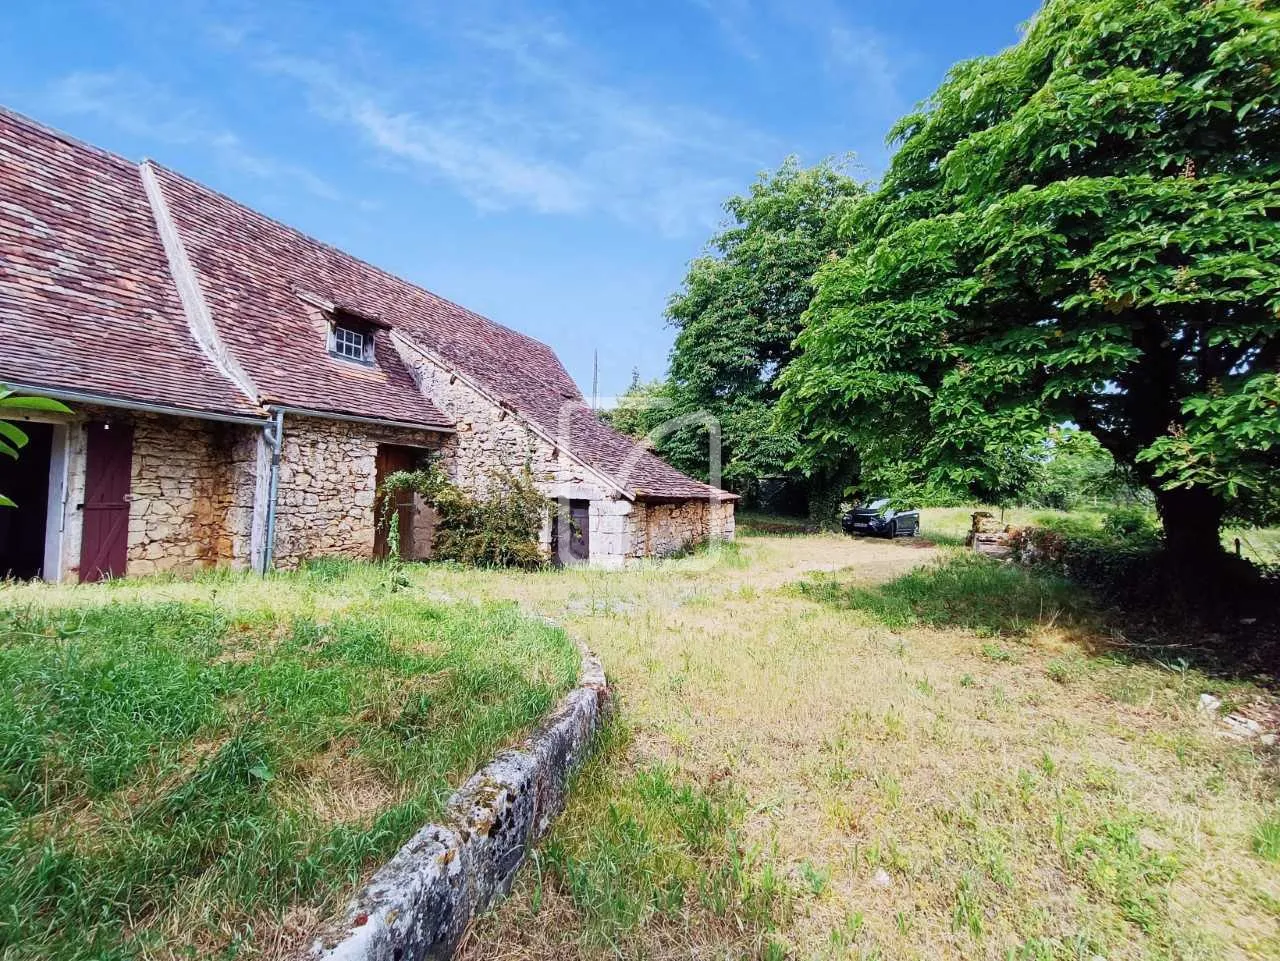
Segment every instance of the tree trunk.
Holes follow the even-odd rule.
[[[836,469],[827,471],[816,471],[808,478],[808,497],[809,519],[825,530],[838,530],[840,523],[840,506],[845,496],[845,491],[850,481],[852,472],[846,469]]]
[[[1204,488],[1193,487],[1173,490],[1155,490],[1156,504],[1164,529],[1166,542],[1170,555],[1180,567],[1192,572],[1199,566],[1215,565],[1224,555],[1220,537],[1224,506],[1221,498]]]

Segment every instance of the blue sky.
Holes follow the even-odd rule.
[[[809,162],[853,151],[867,178],[877,177],[888,159],[883,136],[894,120],[935,87],[953,61],[1008,47],[1037,5],[1033,0],[841,2],[834,0],[545,0],[531,3],[388,0],[378,2],[45,0],[5,4],[0,16],[0,103],[134,159],[153,157],[252,206],[554,346],[585,392],[590,390],[592,350],[599,350],[602,395],[623,390],[637,366],[645,379],[662,374],[673,334],[662,317],[666,300],[721,219],[720,203],[792,153]]]

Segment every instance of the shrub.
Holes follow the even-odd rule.
[[[550,504],[536,488],[528,471],[518,475],[506,472],[496,472],[490,476],[491,490],[486,498],[476,498],[449,481],[435,462],[417,470],[397,472],[388,476],[379,491],[380,521],[388,531],[393,543],[397,540],[396,510],[390,509],[394,492],[411,491],[421,496],[437,513],[433,556],[437,559],[455,561],[469,566],[535,568],[547,563],[538,540]]]
[[[1153,517],[1149,511],[1137,505],[1113,508],[1106,513],[1102,521],[1102,532],[1117,541],[1138,544],[1154,545],[1158,539],[1158,530]]]

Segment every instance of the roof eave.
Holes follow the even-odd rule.
[[[282,414],[365,424],[373,426],[421,430],[437,433],[450,434],[456,433],[456,427],[450,423],[438,423],[373,417],[337,411],[300,407],[267,401],[265,405],[270,412],[280,411]]]
[[[5,386],[18,392],[40,396],[71,403],[81,403],[204,420],[260,425],[270,423],[266,416],[200,408],[192,408],[112,394],[92,391],[79,390],[28,383],[0,377]]]

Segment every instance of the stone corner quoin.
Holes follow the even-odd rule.
[[[610,710],[610,692],[600,660],[583,646],[578,683],[520,746],[502,751],[476,773],[450,798],[442,823],[428,825],[417,832],[353,899],[344,916],[314,942],[305,955],[311,961],[440,961],[451,957],[471,920],[506,896],[532,845],[544,835],[564,806],[569,778],[585,758],[593,738]]]

